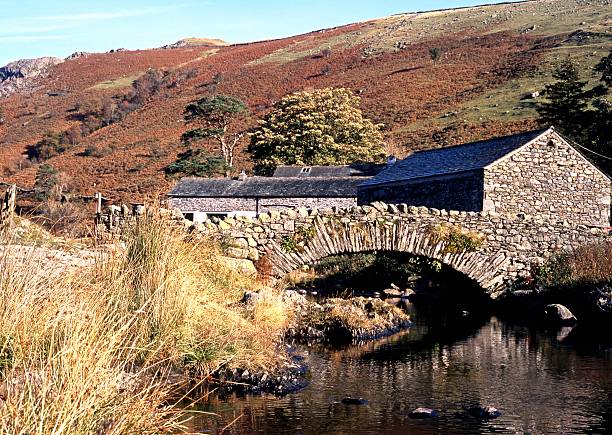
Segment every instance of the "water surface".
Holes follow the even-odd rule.
[[[510,324],[495,317],[442,319],[433,319],[415,314],[415,327],[380,341],[334,349],[319,347],[301,347],[312,374],[310,385],[301,391],[282,398],[271,396],[234,396],[214,399],[200,410],[218,413],[219,417],[198,415],[192,422],[193,429],[207,433],[216,433],[232,422],[226,433],[316,434],[336,433],[341,434],[559,434],[612,433],[612,345],[593,339],[592,332],[579,326],[572,330],[544,331]],[[504,414],[498,419],[483,422],[468,415],[464,410],[473,404],[494,405]],[[409,411],[422,406],[440,411],[440,417],[426,420],[415,420],[408,417]],[[338,402],[347,395],[366,398],[368,405],[344,405]]]

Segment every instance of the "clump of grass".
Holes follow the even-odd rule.
[[[50,274],[45,258],[30,251],[27,258],[16,261],[8,254],[11,250],[3,249],[0,258],[0,352],[2,359],[0,378],[0,433],[20,434],[121,433],[157,433],[164,430],[180,430],[180,415],[166,403],[168,393],[164,384],[151,375],[155,370],[155,348],[136,364],[136,356],[140,338],[134,327],[139,316],[116,310],[111,302],[114,288],[96,285],[90,281],[90,277],[62,271]]]
[[[245,289],[257,290],[259,285],[250,278],[239,275],[224,263],[218,248],[206,240],[194,243],[185,240],[184,234],[174,230],[159,217],[148,213],[124,234],[124,247],[89,269],[57,269],[34,250],[27,251],[26,257],[15,261],[11,249],[3,249],[2,244],[12,243],[6,234],[0,236],[0,433],[22,434],[97,433],[155,433],[181,430],[181,411],[169,400],[173,392],[164,375],[172,368],[199,376],[209,376],[222,367],[273,368],[283,357],[278,348],[286,321],[286,312],[279,295],[273,289],[261,289],[262,302],[253,308],[240,303]]]
[[[560,252],[550,257],[545,264],[539,267],[536,271],[536,278],[538,282],[547,286],[563,286],[597,284],[608,284],[612,283],[612,243],[605,243],[590,244],[582,246],[570,251]]]
[[[452,225],[438,224],[429,228],[429,234],[433,243],[445,242],[443,253],[450,253],[473,252],[483,245],[485,240],[484,236],[478,233],[466,230]]]

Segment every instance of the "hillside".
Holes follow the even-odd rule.
[[[80,55],[53,66],[31,86],[0,100],[5,120],[0,127],[0,180],[32,186],[38,164],[27,158],[28,149],[48,131],[63,132],[80,123],[83,107],[100,106],[104,98],[122,96],[131,89],[132,82],[152,69],[166,72],[165,84],[144,104],[120,120],[79,139],[64,152],[46,161],[64,174],[64,179],[73,191],[88,194],[99,191],[112,198],[136,200],[166,192],[172,182],[165,178],[163,170],[183,149],[178,138],[186,129],[181,116],[186,104],[199,97],[216,92],[234,95],[244,99],[251,109],[253,126],[282,95],[298,90],[331,86],[351,87],[361,98],[365,115],[384,125],[384,135],[391,148],[401,156],[411,150],[450,145],[474,139],[515,132],[535,126],[533,100],[523,98],[551,81],[551,72],[557,62],[569,55],[580,63],[585,79],[596,80],[590,68],[612,48],[612,4],[607,0],[541,0],[525,2],[420,13],[408,13],[277,40],[224,46],[222,41],[186,39],[197,43],[174,44],[171,48]],[[440,47],[444,56],[435,66],[429,58],[429,48]],[[243,152],[238,155],[238,168],[250,168],[248,156]]]

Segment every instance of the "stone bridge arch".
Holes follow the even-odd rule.
[[[477,248],[473,250],[465,250],[449,249],[449,241],[435,237],[431,227],[424,228],[401,219],[390,220],[341,221],[316,217],[313,222],[312,237],[299,244],[293,249],[288,249],[286,240],[272,242],[266,254],[278,276],[300,268],[306,265],[310,266],[327,257],[340,254],[380,251],[397,252],[434,259],[472,279],[489,292],[493,292],[501,286],[505,276],[498,271],[505,268],[510,260],[505,252],[487,253]]]
[[[222,240],[228,256],[256,260],[265,257],[271,266],[273,275],[280,277],[305,265],[313,265],[326,257],[339,254],[379,251],[400,252],[434,259],[472,279],[494,299],[520,277],[529,275],[532,264],[542,263],[551,253],[563,249],[571,249],[581,245],[610,239],[605,229],[585,226],[527,216],[502,216],[486,212],[458,212],[377,202],[371,205],[317,210],[302,209],[275,211],[260,214],[258,218],[230,218],[214,223],[210,222],[200,225],[198,229]],[[479,239],[481,243],[457,246],[456,236],[470,232]],[[441,237],[431,230],[437,228],[447,229],[455,236]]]

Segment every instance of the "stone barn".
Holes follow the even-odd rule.
[[[606,227],[610,225],[610,179],[582,155],[573,144],[556,132],[553,128],[545,129],[445,148],[416,152],[362,183],[359,190],[359,204],[367,204],[378,200],[390,203],[403,203],[440,209],[466,211],[489,211],[509,215],[521,213],[569,221],[573,223]]]
[[[180,209],[187,219],[197,222],[202,222],[213,217],[219,218],[241,216],[256,216],[264,212],[302,207],[311,208],[348,207],[357,205],[358,188],[361,182],[379,172],[387,166],[370,164],[357,164],[342,166],[321,166],[303,167],[279,166],[272,177],[247,176],[243,173],[235,179],[213,179],[190,177],[182,179],[168,194],[169,207]]]

